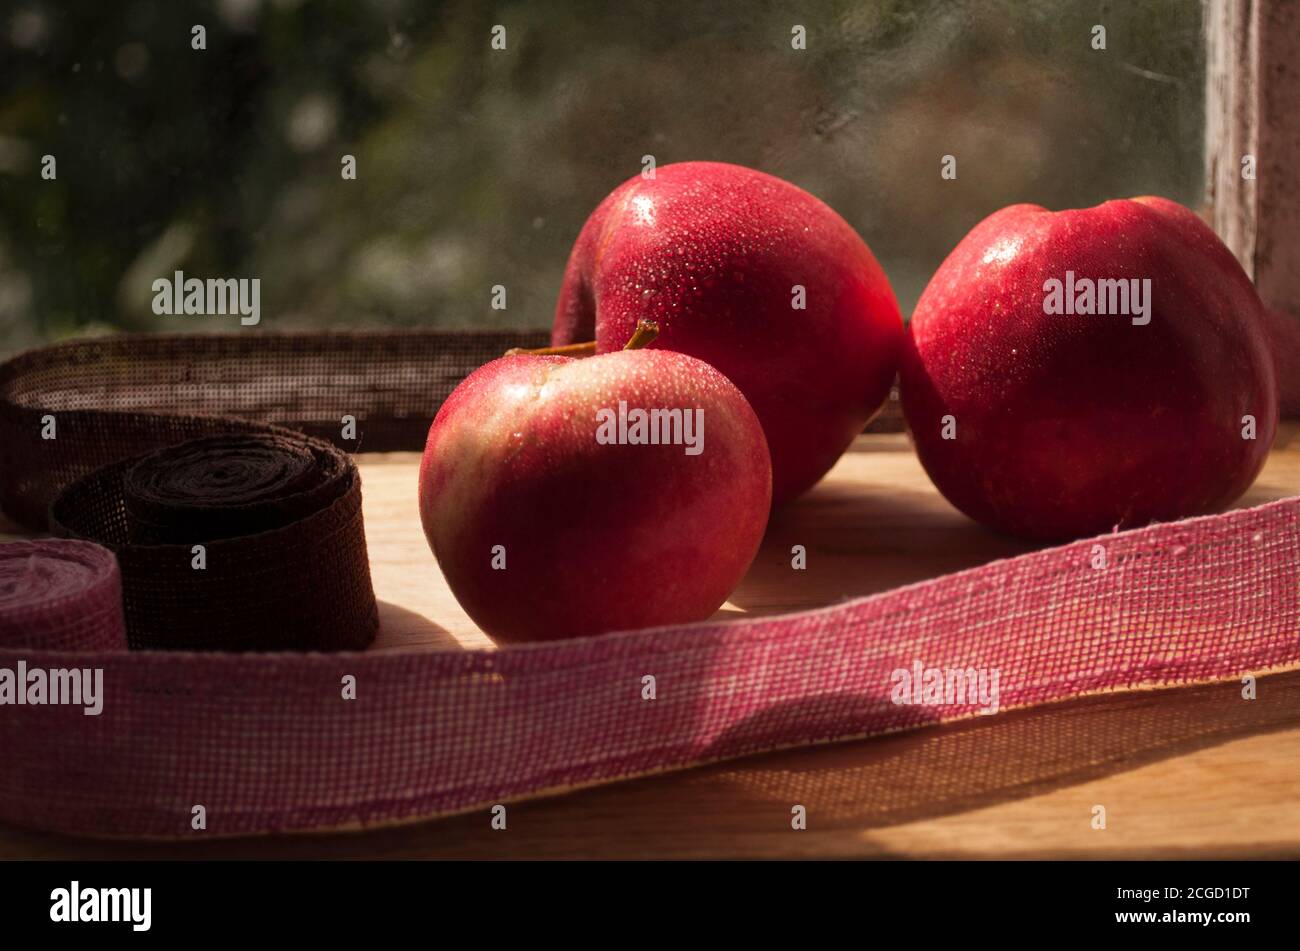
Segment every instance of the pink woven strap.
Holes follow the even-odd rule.
[[[899,688],[899,671],[966,670],[996,676],[1001,710],[1106,690],[1234,677],[1300,662],[1300,498],[1251,509],[1103,537],[1023,556],[827,609],[747,622],[710,623],[486,652],[390,652],[288,655],[110,651],[96,639],[76,654],[54,652],[40,627],[14,643],[15,623],[4,622],[0,669],[102,668],[102,711],[94,716],[75,705],[0,706],[0,820],[64,832],[175,837],[264,833],[385,823],[459,811],[515,798],[787,746],[860,736],[976,715],[988,704],[939,696],[936,702],[896,702],[924,697]],[[206,813],[206,832],[191,831],[196,805]]]
[[[46,540],[0,544],[0,648],[21,646],[33,649],[60,651],[113,651],[126,649],[121,580],[117,563],[110,551],[90,542],[66,540]]]

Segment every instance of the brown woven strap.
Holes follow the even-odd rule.
[[[365,545],[359,474],[345,451],[420,450],[432,418],[451,389],[470,371],[515,345],[541,345],[545,333],[416,332],[120,337],[71,343],[25,354],[0,366],[0,507],[28,527],[98,542],[114,551],[120,563],[129,641],[134,648],[249,650],[340,650],[366,647],[378,626]]]

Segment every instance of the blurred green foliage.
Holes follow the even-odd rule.
[[[594,205],[653,153],[658,163],[707,158],[750,165],[789,179],[825,199],[859,230],[885,265],[906,313],[941,259],[974,223],[1003,205],[1024,200],[1061,208],[1150,191],[1196,206],[1202,192],[1204,61],[1200,5],[1192,0],[1085,2],[1078,0],[826,0],[822,2],[421,2],[417,0],[126,0],[112,3],[0,2],[0,351],[93,330],[226,330],[234,326],[219,318],[155,316],[150,309],[152,281],[180,267],[190,276],[261,277],[263,328],[372,324],[439,326],[546,326],[571,242]],[[509,287],[508,311],[489,308],[493,284]],[[339,176],[344,154],[357,156],[357,181]],[[940,160],[957,156],[957,181],[941,180]],[[794,24],[806,26],[808,50],[790,48]],[[489,47],[495,24],[507,27],[507,50]],[[41,180],[45,154],[57,157],[57,180]],[[207,49],[190,48],[194,24],[205,25]],[[1093,25],[1106,27],[1107,49],[1091,48]]]

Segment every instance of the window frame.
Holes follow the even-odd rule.
[[[1206,196],[1212,225],[1254,281],[1265,304],[1300,317],[1300,47],[1300,4],[1290,0],[1205,0],[1206,63]],[[1254,158],[1254,178],[1246,177],[1244,161]]]

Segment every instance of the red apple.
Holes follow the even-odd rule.
[[[441,407],[430,429],[419,475],[420,512],[426,537],[458,602],[487,634],[502,641],[535,641],[707,619],[724,601],[753,561],[764,531],[770,505],[771,469],[761,426],[737,387],[705,362],[671,351],[637,349],[580,359],[551,355],[507,355],[467,376]],[[635,411],[678,410],[678,423],[663,415],[650,428]],[[654,430],[659,444],[641,442]]]
[[[942,264],[919,300],[904,344],[900,374],[903,408],[923,465],[944,496],[973,519],[1005,532],[1040,539],[1071,538],[1216,511],[1230,504],[1253,482],[1265,459],[1277,426],[1278,392],[1261,301],[1232,254],[1193,212],[1167,199],[1143,197],[1055,213],[1028,204],[1004,208],[975,227]],[[1100,285],[1101,280],[1129,280],[1127,314],[1120,284]],[[1104,296],[1106,313],[1085,313],[1090,285],[1096,312]],[[1049,313],[1069,303],[1074,313]]]
[[[612,192],[587,219],[570,256],[557,306],[552,339],[557,346],[595,339],[597,352],[619,350],[644,316],[662,327],[656,346],[692,355],[717,367],[740,388],[761,420],[772,456],[774,503],[780,504],[804,492],[823,476],[884,402],[893,380],[902,332],[901,316],[887,278],[860,236],[827,205],[794,185],[749,168],[710,162],[691,162],[658,167],[652,180],[638,175]]]
[[[1300,319],[1280,309],[1265,306],[1264,311],[1264,323],[1268,332],[1274,357],[1279,390],[1279,415],[1284,418],[1300,418]]]

